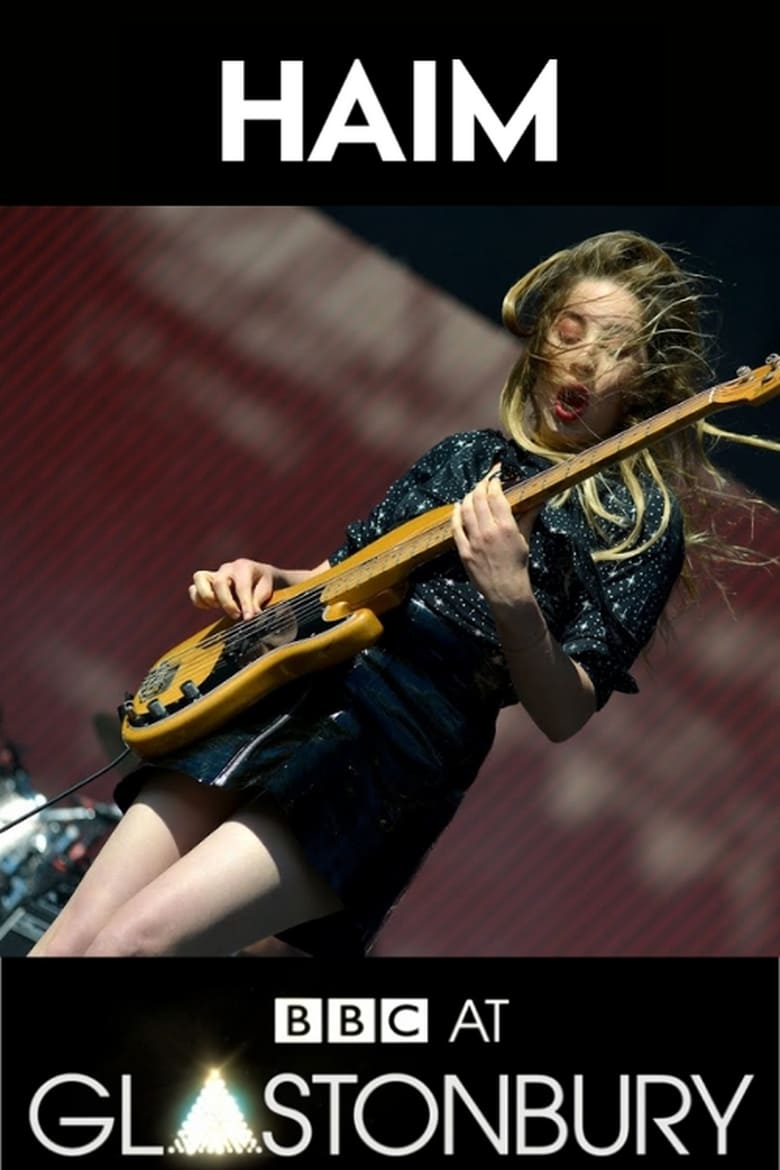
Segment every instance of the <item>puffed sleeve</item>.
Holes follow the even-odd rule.
[[[684,562],[684,544],[682,515],[678,502],[671,496],[671,513],[665,530],[643,552],[623,560],[602,560],[596,562],[580,553],[578,566],[582,585],[580,606],[559,637],[563,650],[584,667],[594,684],[598,709],[603,707],[612,692],[636,693],[639,688],[629,669],[650,640],[678,579]],[[663,514],[663,496],[654,484],[648,492],[642,536],[645,540],[659,529]]]
[[[484,429],[453,434],[444,438],[427,451],[400,477],[389,487],[384,497],[365,517],[348,524],[344,542],[327,559],[335,565],[402,523],[428,510],[462,497],[505,451],[506,443],[498,431]]]

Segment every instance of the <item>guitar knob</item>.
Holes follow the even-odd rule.
[[[766,364],[770,365],[774,367],[780,362],[780,356],[776,353],[770,353],[766,358]]]
[[[181,684],[181,691],[186,698],[192,701],[201,697],[201,693],[195,683],[190,680],[188,680]]]
[[[743,366],[738,367],[736,372],[738,377],[744,377],[748,376],[752,372],[749,366],[741,365]]]
[[[156,720],[162,719],[167,715],[167,711],[164,705],[158,699],[154,699],[149,703],[148,708],[149,714]]]

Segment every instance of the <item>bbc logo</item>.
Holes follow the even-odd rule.
[[[428,999],[379,998],[330,998],[326,999],[312,998],[299,999],[277,998],[274,1002],[274,1039],[276,1043],[320,1044],[325,1043],[428,1043]]]

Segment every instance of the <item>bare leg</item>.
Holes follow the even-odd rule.
[[[102,928],[127,901],[177,861],[234,810],[241,797],[192,782],[191,778],[174,773],[160,771],[150,775],[139,797],[115,827],[56,920],[33,946],[28,956],[82,954]]]
[[[137,893],[112,916],[85,951],[87,956],[232,955],[240,948],[296,924],[332,913],[342,908],[338,898],[308,862],[283,818],[271,807],[253,805],[251,809],[242,809],[211,832],[207,837]]]

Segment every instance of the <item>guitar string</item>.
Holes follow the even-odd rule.
[[[298,595],[297,599],[275,603],[272,610],[266,610],[245,622],[237,624],[224,631],[217,631],[184,653],[191,663],[194,656],[219,644],[228,649],[234,644],[238,644],[248,636],[262,635],[271,636],[290,622],[285,619],[285,611],[293,610],[293,618],[304,621],[321,609],[320,595],[315,587]],[[435,535],[437,529],[443,528],[446,522],[438,522],[426,532],[417,532],[396,546],[395,552],[402,555],[405,548],[410,547],[418,540]],[[522,483],[528,486],[539,480],[557,470],[554,466],[531,477],[521,478],[506,484],[505,490],[510,490]],[[360,564],[359,568],[369,567],[387,557],[386,550],[368,558]],[[277,605],[282,612],[281,625],[274,625],[275,611]],[[303,605],[296,605],[296,601],[303,601]],[[550,494],[556,489],[554,485]]]
[[[252,619],[235,625],[224,631],[215,632],[185,654],[194,654],[221,644],[227,648],[244,640],[247,635],[253,636],[259,633],[269,636],[283,629],[290,622],[285,620],[285,611],[293,610],[293,618],[305,621],[321,608],[320,597],[315,586],[289,601],[281,601],[275,604],[271,610],[265,610]],[[555,479],[560,473],[560,463],[529,477],[517,479],[505,485],[505,491],[510,491],[521,484],[525,486],[529,495],[534,493],[534,485],[545,479]],[[426,531],[414,533],[399,544],[394,551],[402,556],[405,549],[410,548],[417,542],[433,536],[445,527],[446,521],[440,521]],[[387,558],[387,549],[368,558],[356,567],[356,573]],[[653,420],[629,429],[633,434],[652,426]],[[594,460],[596,448],[591,448],[587,453],[587,462],[590,466]],[[282,613],[281,625],[274,625],[276,605]],[[552,495],[559,486],[554,481],[547,495]],[[689,404],[677,404],[671,409],[675,411]],[[618,442],[615,453],[619,453],[621,447]],[[612,444],[613,440],[607,440],[607,445]]]
[[[234,645],[238,645],[248,637],[268,637],[285,629],[290,623],[290,619],[303,623],[322,609],[321,591],[328,586],[326,581],[322,586],[311,586],[292,598],[273,603],[253,618],[237,622],[226,629],[213,632],[196,645],[183,652],[182,657],[192,662],[194,657],[219,645],[228,650]],[[359,578],[363,572],[385,562],[390,569],[398,559],[402,560],[418,544],[423,548],[428,547],[425,542],[444,532],[449,521],[438,522],[425,531],[419,531],[401,541],[391,552],[384,550],[368,557],[343,575],[353,574]],[[514,481],[506,486],[508,490],[522,483],[529,485],[536,476],[527,479]]]
[[[178,662],[186,661],[190,666],[201,659],[206,660],[212,657],[207,651],[219,646],[229,651],[233,645],[238,645],[249,636],[261,640],[282,631],[290,625],[290,617],[299,624],[323,611],[322,591],[327,585],[326,581],[323,586],[311,586],[289,600],[280,600],[254,617],[243,622],[238,621],[227,629],[214,632],[195,645],[183,651]],[[361,571],[383,561],[390,560],[391,565],[398,554],[402,555],[416,543],[422,543],[445,529],[447,521],[438,521],[427,530],[417,532],[403,540],[392,550],[394,558],[388,557],[388,550],[383,550],[367,558],[354,568],[355,575],[359,576]],[[512,481],[506,485],[507,491],[522,483],[529,484],[534,477]]]
[[[260,642],[282,632],[292,624],[297,626],[322,613],[323,605],[321,594],[324,586],[312,586],[289,600],[280,600],[254,617],[243,622],[239,621],[224,630],[215,631],[193,646],[184,650],[176,657],[177,675],[181,674],[183,668],[193,669],[202,664],[212,663],[213,655],[209,652],[218,647],[229,653],[233,647],[238,647],[248,638]],[[403,556],[404,551],[444,530],[448,521],[438,521],[426,531],[418,531],[393,548],[393,554]],[[557,465],[529,477],[517,479],[505,485],[506,492],[522,484],[533,492],[535,483],[557,471]],[[388,550],[383,550],[364,560],[354,569],[356,576],[363,570],[388,559]],[[558,485],[554,484],[549,493],[553,494]],[[288,645],[295,641],[297,629],[293,636]],[[157,669],[165,662],[164,658],[157,665]]]
[[[310,618],[322,612],[323,604],[321,598],[323,586],[312,586],[289,600],[280,600],[251,619],[243,622],[239,621],[225,630],[213,632],[196,645],[185,650],[176,658],[179,665],[193,666],[210,660],[213,656],[207,652],[217,646],[229,652],[232,647],[238,646],[249,637],[261,641],[285,630],[292,622],[298,625],[303,624]],[[387,550],[368,558],[360,563],[360,569],[367,568],[376,563],[387,559]],[[426,533],[418,533],[397,545],[396,551],[401,551],[421,536],[428,536],[437,530],[435,525]]]
[[[253,618],[243,622],[238,621],[227,629],[214,632],[195,645],[184,650],[176,659],[178,674],[187,669],[194,669],[202,663],[211,663],[213,656],[210,651],[218,647],[227,652],[249,638],[260,642],[288,629],[292,621],[296,625],[304,624],[310,618],[322,612],[322,586],[312,586],[288,601],[279,601]],[[396,547],[395,552],[402,553],[405,547],[411,546],[422,538],[429,537],[445,525],[438,523],[426,532],[413,534]],[[363,570],[387,558],[387,549],[361,562],[357,569]],[[506,488],[510,489],[523,482],[527,487],[547,472],[545,471],[524,480],[515,481]]]
[[[224,631],[216,631],[191,648],[184,650],[177,660],[180,668],[185,662],[189,666],[195,666],[201,661],[209,661],[212,656],[207,652],[218,645],[228,651],[235,645],[239,645],[249,637],[261,641],[289,628],[291,616],[295,625],[301,624],[322,611],[321,588],[315,585],[288,601],[277,602],[248,621],[238,622]],[[444,526],[443,522],[434,525],[426,532],[418,532],[401,542],[394,551],[401,554],[406,546],[411,546],[422,538],[428,537]],[[548,469],[524,480],[517,480],[507,486],[506,491],[523,482],[527,487],[561,465],[557,465],[552,469]],[[387,550],[366,559],[360,563],[359,569],[364,569],[387,558]],[[690,399],[669,409],[669,413],[675,413],[690,407],[694,399]],[[660,416],[639,427],[630,428],[626,434],[635,433],[639,430],[651,428]],[[713,390],[704,390],[697,398],[710,394]],[[713,389],[718,390],[733,383],[724,383]],[[592,457],[597,449],[593,448],[587,453]],[[619,454],[619,445],[615,453]]]

